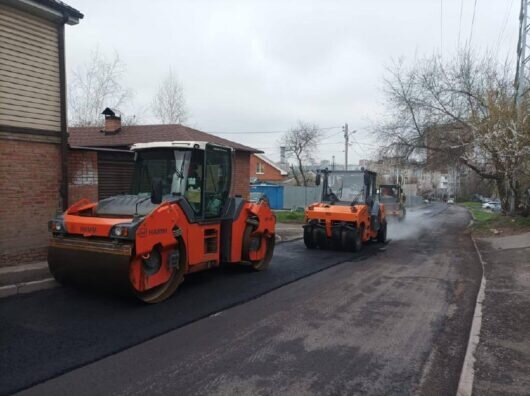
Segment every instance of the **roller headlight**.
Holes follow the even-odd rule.
[[[118,239],[133,240],[135,239],[136,230],[141,222],[141,220],[137,220],[139,221],[134,221],[130,223],[123,223],[114,225],[110,230],[109,237]]]
[[[48,222],[48,227],[49,231],[56,234],[59,233],[65,233],[66,231],[63,220],[62,218],[58,218]]]
[[[120,226],[115,226],[113,230],[113,234],[118,237],[127,236],[128,232],[128,229],[124,227]]]
[[[130,234],[128,225],[115,225],[111,230],[111,237],[123,238],[127,238]]]

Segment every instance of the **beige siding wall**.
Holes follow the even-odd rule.
[[[57,26],[50,22],[27,14],[5,5],[0,5],[0,124],[9,126],[60,131],[60,91],[58,33]]]

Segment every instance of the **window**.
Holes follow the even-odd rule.
[[[207,146],[206,152],[205,183],[204,187],[205,191],[204,197],[205,201],[204,210],[204,214],[206,218],[211,218],[220,217],[223,209],[228,198],[231,182],[231,153],[229,149],[213,146]]]
[[[166,196],[183,192],[186,184],[185,176],[191,155],[191,151],[164,149],[155,149],[138,152],[135,166],[135,173],[133,181],[133,194],[137,194],[150,196],[154,184],[161,183],[163,196]]]
[[[201,150],[193,150],[187,178],[187,189],[186,187],[185,197],[196,214],[201,216],[202,210],[202,188],[204,157],[204,152]]]
[[[264,174],[264,167],[262,162],[257,162],[256,167],[256,174]]]
[[[362,202],[365,191],[364,176],[362,173],[344,173],[336,172],[330,174],[324,191],[324,201],[332,201],[351,202],[353,201]]]

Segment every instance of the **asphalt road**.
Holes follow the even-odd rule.
[[[468,219],[466,212],[458,208],[435,205],[410,216],[410,221],[393,228],[394,241],[384,249],[375,244],[366,247],[362,256],[326,251],[307,251],[299,241],[278,245],[270,271],[257,273],[233,269],[207,272],[190,277],[176,296],[164,304],[146,306],[62,288],[4,300],[0,304],[0,354],[0,393],[5,394],[26,388],[25,394],[264,394],[359,393],[382,394],[394,393],[454,394],[465,350],[480,274],[480,267],[465,229]]]

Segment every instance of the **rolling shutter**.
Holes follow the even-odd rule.
[[[99,199],[130,192],[134,169],[134,157],[132,153],[106,152],[98,152],[98,193]]]

